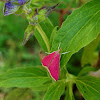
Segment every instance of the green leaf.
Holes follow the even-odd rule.
[[[84,76],[82,77],[78,77],[76,80],[76,85],[79,90],[85,99],[86,100],[99,100],[100,96],[100,79],[95,78],[95,77],[88,76]]]
[[[97,69],[93,67],[89,66],[86,66],[88,67],[84,67],[79,73],[78,76],[81,76],[86,75],[91,71],[96,71]]]
[[[47,73],[42,69],[38,67],[27,67],[25,68],[24,66],[23,68],[19,68],[11,70],[10,69],[7,73],[6,71],[5,73],[0,75],[0,87],[25,87],[23,88],[27,87],[25,88],[34,87],[38,87],[39,85],[39,87],[43,85],[45,85],[46,81],[48,83],[49,82],[50,84],[50,78],[47,77]]]
[[[12,90],[7,94],[7,97],[6,95],[5,100],[25,100],[30,99],[32,95],[32,91],[28,89],[24,89],[16,88]]]
[[[81,8],[77,9],[70,15],[69,16],[64,22],[61,27],[58,31],[54,38],[51,52],[57,50],[58,47],[60,42],[61,42],[61,46],[62,52],[66,52],[71,51],[71,52],[66,54],[62,56],[61,63],[62,66],[66,64],[72,55],[73,54],[77,52],[83,47],[87,45],[97,37],[100,32],[100,1],[98,0],[94,0],[82,6]]]
[[[62,95],[65,89],[65,82],[63,81],[58,81],[60,82],[56,82],[50,86],[48,90],[43,99],[44,100],[59,100],[61,95]]]
[[[52,45],[53,39],[57,32],[57,30],[58,26],[54,27],[54,28],[51,34],[50,41],[51,46]]]
[[[66,79],[68,77],[66,75],[67,71],[65,67],[64,67],[60,70],[59,75],[59,79]]]
[[[50,17],[48,17],[53,24],[54,26],[58,26],[60,22],[59,23],[59,18],[60,14],[56,12],[52,12],[49,16]],[[57,0],[57,2],[58,2],[58,1]]]
[[[23,45],[25,45],[28,40],[32,37],[35,31],[36,27],[37,26],[29,25],[28,25],[27,29],[25,31],[24,36]]]
[[[39,28],[37,25],[37,29],[34,35],[35,35],[36,38],[40,45],[44,50],[45,51],[50,52],[50,37],[54,27],[49,19],[47,18],[46,20],[40,23]]]
[[[47,19],[40,23],[41,26],[46,35],[47,35],[48,39],[50,39],[52,31],[53,31],[54,27],[50,20],[49,19],[48,17]]]
[[[45,91],[54,83],[45,83],[45,84],[38,86],[32,87],[33,90],[38,91]]]
[[[93,65],[95,61],[96,61],[98,56],[97,57],[94,55],[94,51],[95,51],[100,41],[100,35],[96,38],[98,39],[96,39],[90,43],[90,44],[85,47],[83,53],[81,61],[81,65],[84,66],[85,64],[89,64]]]

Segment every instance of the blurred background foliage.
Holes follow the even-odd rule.
[[[3,14],[3,10],[4,2],[0,2],[0,74],[5,71],[11,68],[19,67],[23,67],[25,66],[29,67],[35,65],[41,65],[41,62],[39,56],[39,52],[41,49],[37,41],[34,36],[25,44],[27,45],[22,46],[22,42],[24,37],[24,32],[27,26],[28,26],[28,22],[25,17],[24,15],[14,15],[4,16]],[[49,18],[53,24],[54,26],[58,26],[60,27],[64,20],[70,15],[72,11],[81,6],[85,3],[91,0],[50,0],[46,0],[44,4],[44,5],[51,6],[55,5],[56,3],[60,3],[59,4],[54,11],[50,14]],[[28,89],[24,89],[12,88],[8,89],[2,88],[0,90],[0,100],[42,100],[42,98],[44,94],[45,90],[44,92],[36,91]],[[82,68],[81,65],[81,60],[83,52],[83,50],[82,48],[79,52],[73,55],[67,65],[69,72],[75,75],[77,75]],[[94,64],[98,57],[98,51],[100,51],[100,42],[96,49],[93,53],[95,59],[94,62]],[[81,100],[81,96],[79,97],[77,93],[77,91],[75,94],[76,100]],[[63,100],[63,97],[61,97],[61,100]],[[90,63],[89,65],[91,65]]]

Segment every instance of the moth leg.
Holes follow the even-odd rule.
[[[60,53],[62,54],[66,54],[72,51],[67,51],[69,52]]]
[[[45,52],[47,54],[51,54],[53,53]]]
[[[61,43],[60,41],[58,48],[59,51],[61,44]]]

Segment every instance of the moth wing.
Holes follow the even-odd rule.
[[[56,52],[54,52],[50,54],[45,57],[44,58],[42,61],[43,66],[47,66],[47,68],[49,64],[54,57],[54,56]]]
[[[53,78],[57,81],[59,77],[59,64],[60,58],[60,54],[57,54],[52,61],[48,69],[52,77]]]

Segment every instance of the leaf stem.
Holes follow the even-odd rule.
[[[67,85],[67,86],[69,90],[69,99],[72,100],[73,100],[73,83],[69,82]],[[67,93],[66,95],[68,95]]]
[[[26,6],[26,4],[23,8],[24,12],[25,10],[26,16],[28,14],[29,10]]]
[[[74,100],[73,91],[73,85],[75,82],[76,78],[77,77],[71,74],[70,75],[67,69],[65,70],[67,71],[66,74],[67,78],[66,81],[66,87],[67,87],[65,100],[68,100],[66,99],[70,100]]]
[[[48,52],[50,52],[50,43],[48,38],[43,30],[39,24],[38,23],[36,27],[43,39],[47,47]]]

